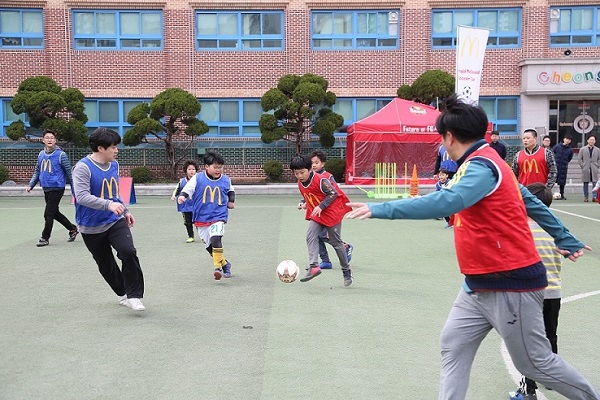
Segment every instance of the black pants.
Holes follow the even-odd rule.
[[[194,238],[194,230],[192,218],[193,216],[193,212],[182,212],[182,214],[184,222],[187,232],[189,238]]]
[[[561,301],[560,297],[555,299],[544,299],[543,306],[543,314],[546,336],[550,343],[553,353],[558,353],[557,342],[557,332],[559,313],[561,306]],[[528,378],[526,378],[527,387],[529,391],[537,389],[537,385],[536,382]]]
[[[124,218],[121,218],[110,228],[106,231],[98,234],[86,234],[82,233],[82,237],[86,246],[91,253],[98,266],[99,271],[105,280],[116,294],[119,296],[126,294],[130,298],[142,298],[144,293],[144,280],[143,275],[129,226]],[[117,253],[117,257],[122,261],[122,271],[120,270],[114,257],[111,247],[115,249]]]
[[[69,231],[76,229],[76,226],[64,215],[59,211],[59,204],[64,194],[64,188],[61,190],[44,191],[45,200],[46,204],[44,213],[45,225],[41,237],[47,240],[50,238],[54,221],[55,220],[64,226]]]

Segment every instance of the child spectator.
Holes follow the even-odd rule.
[[[191,243],[195,241],[194,237],[193,216],[193,205],[192,201],[181,204],[177,203],[177,210],[182,213],[184,224],[186,228],[188,236],[186,243]],[[183,171],[185,175],[179,182],[171,197],[171,201],[175,201],[181,191],[189,181],[196,173],[199,168],[199,164],[192,160],[187,160],[183,165]]]
[[[40,151],[33,175],[26,189],[28,193],[32,190],[39,181],[44,193],[46,206],[44,212],[45,225],[40,238],[37,243],[37,247],[48,246],[54,222],[56,220],[68,230],[69,234],[68,242],[73,242],[78,234],[77,227],[64,215],[60,212],[59,207],[60,202],[64,194],[66,182],[72,185],[72,177],[71,166],[68,156],[61,148],[56,145],[56,137],[55,133],[49,130],[45,130],[43,136],[44,150]]]
[[[223,277],[231,278],[231,264],[224,256],[222,240],[224,233],[224,227],[228,219],[228,209],[234,209],[235,193],[229,177],[223,173],[224,160],[221,155],[215,152],[207,152],[204,156],[204,164],[205,170],[194,175],[183,188],[178,198],[178,204],[182,204],[187,201],[193,201],[193,221],[198,230],[199,237],[203,242],[206,249],[213,259],[214,270],[213,275],[215,280],[219,280]]]
[[[312,170],[319,174],[324,176],[331,181],[332,184],[338,187],[333,175],[325,170],[326,154],[320,150],[315,150],[310,155],[312,167]],[[331,269],[332,265],[325,244],[330,242],[325,227],[319,236],[319,255],[322,262],[319,264],[321,269]],[[345,248],[348,264],[351,260],[353,251],[353,245],[345,242],[343,242]],[[300,203],[299,207],[301,207]]]
[[[535,222],[529,217],[529,227],[530,227],[537,250],[546,269],[547,273],[548,286],[544,289],[543,314],[543,318],[545,327],[546,335],[550,343],[553,353],[557,353],[557,334],[558,320],[561,303],[561,280],[560,275],[562,263],[561,255],[556,252],[553,238],[547,233]],[[537,385],[535,381],[523,376],[518,390],[512,398],[517,400],[520,393],[522,400],[533,400],[537,399],[536,391]],[[543,203],[549,208],[553,199],[552,191],[545,185],[539,182],[528,185],[527,189]]]
[[[450,175],[449,171],[443,168],[441,168],[438,173],[438,180],[436,183],[435,188],[436,186],[436,191],[440,191],[441,190],[448,185],[449,181],[449,175]],[[451,228],[452,226],[450,223],[450,217],[445,215],[444,219],[447,223],[445,227],[447,229]]]
[[[319,275],[322,271],[318,264],[319,246],[319,237],[324,228],[328,235],[329,242],[335,250],[341,265],[344,281],[344,286],[350,286],[353,281],[352,273],[347,259],[346,250],[341,239],[341,224],[345,214],[352,210],[346,204],[349,200],[341,190],[326,177],[313,171],[310,156],[295,156],[290,163],[290,167],[298,181],[298,188],[305,201],[300,206],[306,210],[305,218],[309,221],[306,239],[309,257],[309,265],[306,275],[299,280],[304,283]]]
[[[73,179],[76,215],[76,221],[84,242],[97,264],[102,276],[119,298],[119,303],[136,311],[144,311],[145,307],[142,302],[144,291],[144,278],[130,229],[134,225],[135,219],[120,199],[118,188],[119,166],[116,160],[118,152],[117,146],[121,139],[118,133],[108,128],[98,128],[89,137],[90,146],[93,153],[78,162],[73,171]],[[114,257],[111,247],[115,249],[117,256],[122,262],[122,271],[120,270]]]

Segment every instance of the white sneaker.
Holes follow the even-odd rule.
[[[127,296],[126,294],[122,296],[118,296],[118,304],[123,306],[127,306]]]
[[[136,311],[144,311],[145,307],[139,298],[129,298],[128,297],[126,306]]]

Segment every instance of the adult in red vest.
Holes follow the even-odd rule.
[[[533,129],[526,129],[523,134],[523,143],[525,148],[517,153],[514,158],[512,166],[513,171],[519,182],[525,186],[538,182],[546,184],[549,188],[553,187],[556,181],[557,175],[557,171],[553,151],[549,148],[542,147],[537,144],[537,131]]]
[[[456,213],[455,229],[455,245],[459,267],[465,278],[442,332],[440,340],[442,355],[439,400],[465,399],[468,389],[470,371],[478,348],[490,330],[495,329],[504,341],[514,364],[521,373],[571,399],[600,399],[600,393],[574,368],[559,356],[553,353],[545,334],[542,309],[544,289],[547,285],[546,270],[537,251],[527,220],[528,215],[553,237],[559,252],[573,260],[583,255],[582,248],[591,249],[576,239],[542,203],[517,181],[510,168],[486,142],[484,138],[488,122],[485,112],[480,106],[463,103],[454,95],[446,99],[446,110],[437,118],[436,129],[442,136],[442,143],[459,167],[454,177],[445,188],[422,197],[379,203],[349,203],[355,210],[348,214],[348,218],[417,219],[430,219]]]

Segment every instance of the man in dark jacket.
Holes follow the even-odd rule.
[[[563,138],[562,143],[557,144],[553,147],[553,151],[555,155],[555,161],[557,169],[557,183],[559,187],[561,197],[559,198],[562,200],[566,200],[566,197],[564,195],[564,189],[566,184],[568,167],[569,163],[573,157],[573,151],[570,145],[572,138],[568,133]]]
[[[506,160],[506,146],[503,144],[499,142],[499,132],[497,131],[492,131],[491,134],[491,138],[492,142],[490,143],[490,147],[494,149],[500,156],[503,160]]]

